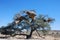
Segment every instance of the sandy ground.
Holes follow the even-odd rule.
[[[58,35],[53,36],[53,35],[39,36],[36,32],[34,32],[31,39],[25,39],[26,37],[27,36],[20,35],[14,36],[16,37],[11,37],[7,35],[7,37],[5,35],[1,35],[0,33],[0,40],[56,40],[60,40],[60,35],[58,38]],[[6,38],[2,38],[2,37],[6,37]]]
[[[13,37],[5,38],[0,38],[0,40],[60,40],[60,37],[57,38],[56,36],[56,38],[51,36],[46,36],[44,37],[43,35],[43,38],[36,36],[31,36],[34,38],[29,39],[25,39],[25,37],[23,36],[18,37],[20,36],[15,36],[17,37]]]

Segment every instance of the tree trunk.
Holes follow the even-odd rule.
[[[31,30],[30,35],[28,35],[27,34],[26,39],[30,39],[34,30]]]
[[[30,35],[28,35],[27,34],[26,39],[30,39],[32,35],[32,33],[37,29],[32,27],[31,30]]]

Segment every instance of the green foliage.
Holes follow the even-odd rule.
[[[43,19],[44,15],[38,15],[40,16],[36,19],[36,22],[39,26],[40,24],[40,27],[45,28],[48,27],[46,28],[50,28],[50,24],[47,22],[42,21],[45,19]]]
[[[44,15],[39,15],[36,19],[36,24],[38,24],[40,28],[39,30],[40,30],[44,33],[42,34],[46,34],[51,30],[50,23],[52,22],[45,22],[43,21],[48,19],[48,17]],[[52,19],[52,18],[51,17],[51,19]]]

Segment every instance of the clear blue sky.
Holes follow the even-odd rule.
[[[53,31],[54,30],[60,30],[60,24],[59,26],[60,22],[60,17],[59,19],[60,15],[60,0],[0,0],[0,26],[5,25],[6,25],[11,22],[12,22],[13,18],[14,15],[21,10],[29,10],[33,9],[36,10],[38,16],[40,14],[48,15],[53,18],[55,18],[55,22],[51,25]]]

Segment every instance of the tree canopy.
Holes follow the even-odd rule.
[[[45,32],[50,30],[50,28],[51,30],[50,23],[54,21],[54,19],[50,18],[45,15],[39,15],[38,17],[34,17],[37,16],[35,11],[33,10],[26,10],[21,12],[23,13],[21,14],[27,14],[25,15],[20,15],[21,13],[16,14],[14,17],[14,21],[5,27],[1,27],[0,29],[1,29],[0,33],[1,31],[1,34],[7,34],[13,36],[14,36],[18,33],[15,32],[22,32],[23,29],[24,31],[24,29],[28,31],[30,34],[28,36],[26,33],[26,38],[29,39],[27,38],[31,38],[32,33],[36,30],[42,30],[42,32],[44,32],[45,34]]]

